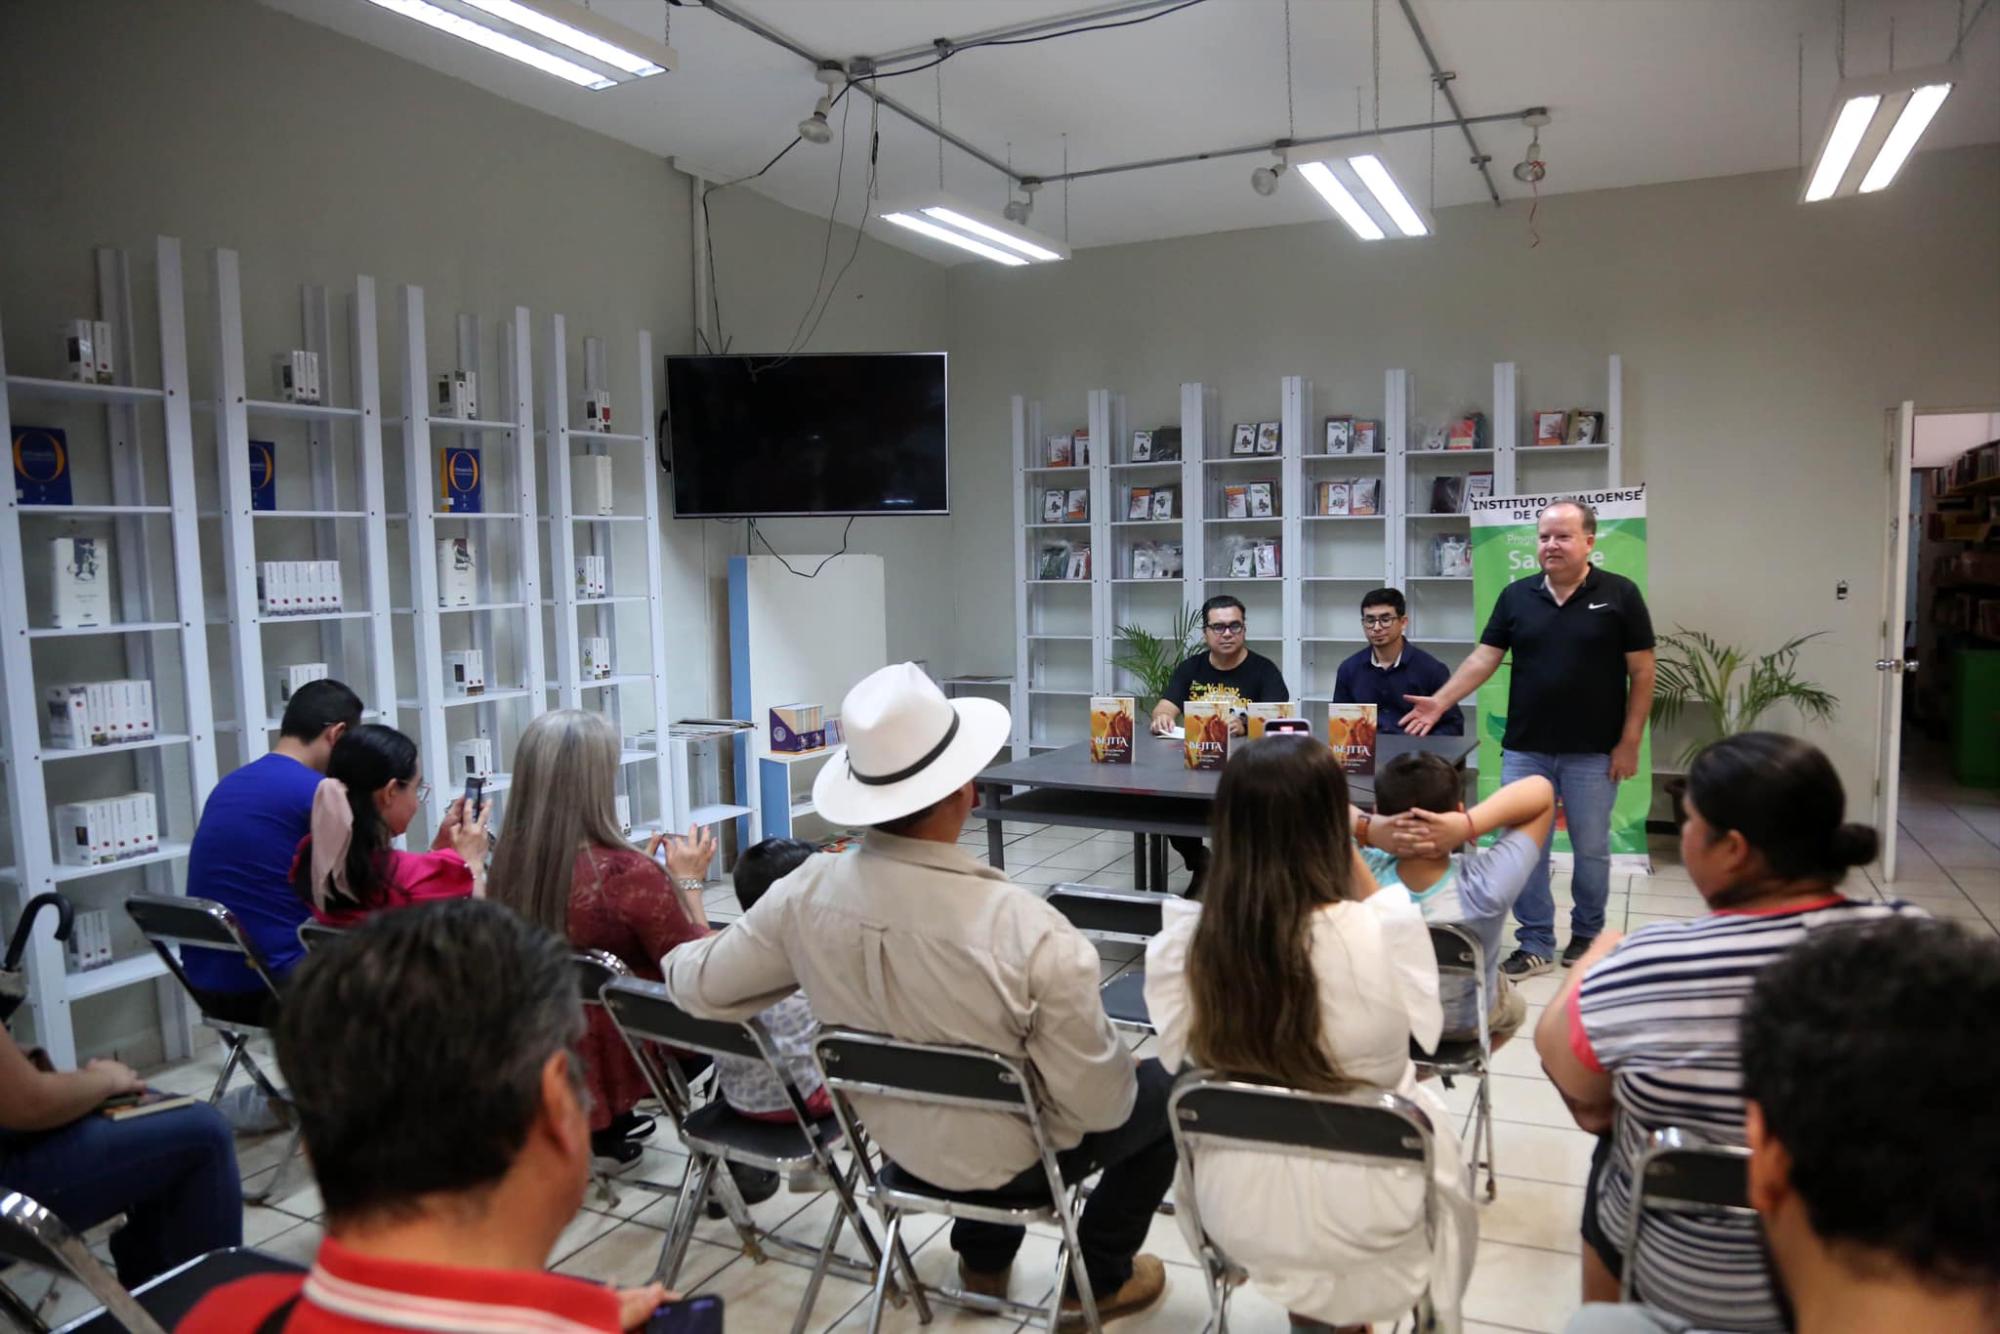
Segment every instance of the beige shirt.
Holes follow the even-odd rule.
[[[1073,1147],[1087,1131],[1114,1129],[1129,1117],[1136,1093],[1133,1059],[1105,1016],[1098,992],[1101,965],[1095,947],[1052,908],[958,846],[870,832],[855,852],[817,855],[771,888],[735,926],[682,945],[662,960],[666,988],[676,1003],[699,1017],[742,1020],[801,987],[819,1021],[918,1041],[972,1045],[1028,1059],[1045,1090],[1045,1124],[1057,1149]],[[1033,1139],[1024,1121],[1002,1114],[963,1111],[856,1096],[854,1108],[881,1149],[906,1170],[949,1190],[999,1187],[1036,1161]]]

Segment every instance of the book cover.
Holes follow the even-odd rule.
[[[1353,454],[1376,454],[1382,452],[1381,439],[1381,423],[1375,420],[1356,419],[1353,426]]]
[[[1442,452],[1447,448],[1448,428],[1444,423],[1422,428],[1421,449],[1427,452]]]
[[[479,449],[467,447],[446,447],[439,450],[440,510],[452,513],[480,513],[483,509],[483,491]]]
[[[1494,474],[1489,471],[1476,471],[1468,474],[1465,498],[1468,502],[1476,499],[1489,498],[1493,495],[1494,483]]]
[[[826,744],[822,706],[799,703],[770,707],[769,714],[770,748],[774,751],[789,753],[803,753],[823,748]]]
[[[1453,578],[1471,578],[1472,564],[1469,539],[1463,534],[1447,533],[1433,536],[1430,549],[1431,574],[1436,577]]]
[[[74,504],[66,432],[61,429],[19,425],[12,431],[12,452],[16,501],[22,505],[69,505]]]
[[[1068,490],[1066,503],[1065,522],[1086,522],[1088,518],[1088,503],[1089,493],[1087,488],[1077,488]]]
[[[1429,512],[1433,514],[1455,514],[1461,511],[1464,492],[1465,478],[1459,475],[1449,474],[1433,477],[1432,482]]]
[[[1254,423],[1236,423],[1232,429],[1231,456],[1255,455],[1256,450],[1256,436],[1257,428]]]
[[[1231,721],[1229,702],[1218,700],[1189,699],[1183,709],[1184,755],[1186,768],[1197,770],[1220,770],[1226,763],[1231,739],[1230,732]]]
[[[1128,520],[1146,520],[1152,518],[1152,492],[1150,488],[1134,486],[1128,490]]]
[[[191,1095],[176,1094],[163,1090],[148,1088],[141,1093],[120,1095],[107,1100],[99,1109],[104,1116],[115,1121],[123,1121],[194,1105],[196,1098]]]
[[[1153,432],[1149,430],[1135,430],[1132,437],[1129,462],[1149,462],[1153,460]]]
[[[1322,482],[1321,501],[1323,515],[1336,517],[1351,515],[1352,505],[1352,482],[1345,480]]]
[[[1281,453],[1281,424],[1275,420],[1257,423],[1257,431],[1255,453],[1262,455],[1275,455]]]
[[[1329,741],[1340,760],[1342,769],[1348,774],[1371,775],[1375,772],[1377,727],[1377,705],[1372,703],[1360,704],[1331,703],[1329,707]]]
[[[1074,460],[1072,438],[1067,435],[1051,435],[1047,442],[1048,455],[1047,462],[1048,466],[1057,467],[1073,466]]]
[[[1470,450],[1483,446],[1484,424],[1483,414],[1474,413],[1454,421],[1449,428],[1446,447],[1451,450]]]
[[[1070,554],[1068,544],[1064,543],[1054,543],[1045,545],[1040,549],[1039,578],[1046,580],[1063,579],[1067,577],[1066,573]]]
[[[1603,413],[1578,408],[1570,413],[1569,426],[1565,444],[1584,445],[1603,443]]]
[[[1151,517],[1156,520],[1175,518],[1178,487],[1155,487],[1151,493]]]
[[[1070,551],[1068,560],[1066,577],[1074,580],[1089,579],[1091,574],[1090,566],[1091,550],[1089,544],[1079,544]]]
[[[1090,737],[1092,762],[1128,764],[1132,763],[1136,704],[1133,696],[1093,696],[1090,701]]]
[[[1152,462],[1180,461],[1182,455],[1182,432],[1179,426],[1155,428],[1152,434]]]
[[[1230,564],[1230,577],[1246,578],[1255,576],[1255,552],[1251,545],[1245,544],[1235,548],[1231,553]]]
[[[1380,479],[1353,479],[1350,484],[1350,501],[1349,514],[1355,516],[1373,516],[1380,513]]]
[[[1255,740],[1264,737],[1266,723],[1272,719],[1297,717],[1296,703],[1291,701],[1275,702],[1253,702],[1247,705],[1247,739]]]
[[[1059,523],[1064,521],[1067,508],[1067,492],[1061,489],[1049,489],[1044,492],[1042,511],[1042,521],[1049,523]]]
[[[1079,428],[1072,433],[1072,466],[1087,466],[1090,461],[1091,439],[1087,428]]]
[[[1136,579],[1150,579],[1156,577],[1156,548],[1151,543],[1139,543],[1132,549],[1131,558],[1130,577]]]
[[[1345,455],[1352,452],[1355,422],[1351,416],[1329,416],[1325,423],[1325,452],[1330,455]]]
[[[1560,446],[1566,442],[1569,414],[1567,410],[1557,411],[1539,411],[1534,414],[1534,445],[1538,447]]]
[[[1248,484],[1228,484],[1223,487],[1224,511],[1223,517],[1230,519],[1241,519],[1250,517],[1248,503]]]
[[[1280,549],[1280,541],[1274,537],[1256,541],[1252,547],[1254,576],[1261,578],[1276,578],[1281,574]]]
[[[1248,483],[1248,492],[1249,518],[1266,518],[1273,517],[1275,513],[1273,502],[1273,483],[1266,481]]]
[[[251,487],[253,511],[274,511],[276,507],[276,474],[274,441],[251,440],[248,444],[249,458],[249,478]]]

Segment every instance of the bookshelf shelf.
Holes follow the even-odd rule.
[[[92,879],[125,871],[163,865],[181,860],[187,855],[190,846],[184,842],[163,841],[157,851],[141,856],[93,866],[50,865],[44,876],[50,885],[59,885]],[[10,868],[0,874],[0,878],[17,882],[17,869]]]
[[[22,505],[14,506],[23,517],[42,517],[59,518],[81,516],[168,516],[174,513],[172,506],[150,505],[84,504],[62,505]]]
[[[489,511],[469,512],[433,511],[431,516],[434,522],[462,521],[467,522],[517,522],[524,516],[518,511]]]
[[[27,632],[28,639],[80,638],[145,633],[161,633],[178,631],[184,628],[183,621],[138,621],[120,622],[99,626],[58,628],[52,627],[30,628]]]
[[[44,764],[101,756],[141,751],[186,744],[192,739],[185,734],[165,733],[144,739],[82,749],[69,749],[46,747],[37,751],[37,756]]]
[[[359,420],[365,413],[373,415],[375,408],[345,407],[329,404],[313,404],[251,399],[242,401],[246,413],[271,418],[322,421]]]
[[[155,402],[176,396],[185,401],[185,387],[164,389],[118,384],[107,384],[8,374],[4,379],[8,398],[81,401],[112,405],[132,405]]]
[[[168,972],[165,962],[149,948],[144,954],[136,954],[106,965],[70,974],[66,980],[67,999],[74,1001],[166,977]]]
[[[378,512],[364,510],[342,510],[289,509],[285,510],[253,510],[250,516],[253,521],[287,519],[367,520],[378,516]]]

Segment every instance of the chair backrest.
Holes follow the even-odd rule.
[[[837,1094],[859,1093],[880,1098],[1008,1113],[1034,1120],[1030,1074],[1024,1064],[995,1052],[963,1046],[914,1042],[852,1029],[822,1028],[813,1045],[827,1088]]]
[[[1140,892],[1111,890],[1085,884],[1066,883],[1052,886],[1045,900],[1086,936],[1096,939],[1144,943],[1162,930],[1162,905],[1169,896]]]
[[[1226,1143],[1228,1147],[1384,1167],[1430,1168],[1433,1130],[1428,1117],[1416,1104],[1394,1093],[1372,1089],[1348,1093],[1317,1093],[1234,1079],[1212,1071],[1191,1070],[1181,1074],[1169,1099],[1170,1125],[1185,1162],[1193,1163],[1187,1150],[1208,1143]]]
[[[0,1257],[77,1281],[133,1334],[164,1334],[159,1324],[148,1314],[67,1225],[29,1197],[15,1192],[0,1196]]]
[[[573,958],[582,1002],[590,1007],[604,1005],[603,993],[607,985],[615,979],[629,977],[631,972],[622,960],[606,951],[591,949],[574,952]]]
[[[1428,932],[1436,963],[1440,973],[1449,972],[1463,973],[1483,979],[1484,973],[1483,949],[1478,939],[1465,927],[1449,923],[1427,923]]]
[[[344,928],[334,926],[311,919],[307,919],[299,924],[296,930],[297,937],[302,947],[309,953],[322,948],[340,938],[345,932]]]
[[[174,976],[211,1021],[221,1018],[232,1024],[241,1024],[241,997],[211,991],[191,982],[172,946],[190,946],[240,955],[274,998],[281,993],[260,952],[244,932],[236,916],[221,904],[198,897],[134,894],[125,899],[125,910]]]
[[[1748,1198],[1748,1149],[1741,1146],[1711,1144],[1671,1126],[1656,1132],[1636,1168],[1638,1212],[1655,1211],[1756,1217]]]
[[[662,985],[629,976],[616,976],[599,989],[603,1005],[629,1041],[650,1041],[712,1057],[725,1056],[761,1061],[765,1056],[751,1032],[741,1023],[696,1018],[673,1003]]]

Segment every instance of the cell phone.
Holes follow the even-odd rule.
[[[467,778],[463,796],[462,818],[469,823],[477,820],[486,780],[481,776],[475,775]]]
[[[690,1297],[658,1306],[645,1325],[645,1334],[724,1334],[724,1299],[718,1295],[709,1294]]]
[[[1312,726],[1310,720],[1299,718],[1277,718],[1266,720],[1264,727],[1265,736],[1285,734],[1312,735]]]

